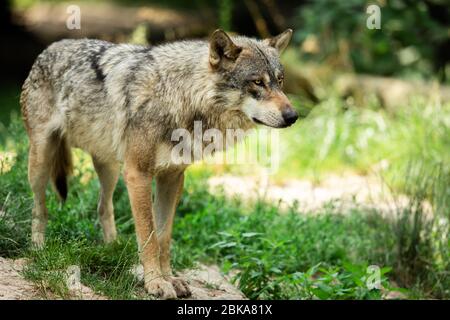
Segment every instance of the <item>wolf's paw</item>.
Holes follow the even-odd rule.
[[[152,280],[145,283],[145,288],[146,290],[149,294],[161,299],[175,299],[177,298],[177,294],[171,282],[167,281],[162,278],[158,278]]]
[[[180,278],[171,276],[170,278],[169,276],[169,280],[172,284],[175,290],[178,298],[183,298],[191,296],[191,291],[186,281]]]

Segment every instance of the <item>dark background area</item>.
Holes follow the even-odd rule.
[[[367,16],[365,9],[369,3],[361,0],[339,1],[289,1],[257,0],[235,1],[230,0],[198,1],[129,1],[125,0],[107,1],[82,1],[82,30],[67,30],[64,22],[68,14],[63,10],[70,4],[60,1],[17,1],[5,0],[0,3],[0,35],[3,44],[0,54],[1,71],[0,82],[22,82],[36,55],[52,42],[66,37],[91,37],[123,42],[140,23],[147,27],[147,40],[152,44],[184,38],[207,37],[214,29],[221,27],[229,31],[256,37],[265,37],[276,34],[288,27],[295,29],[294,44],[300,46],[313,35],[320,46],[314,54],[302,52],[305,58],[328,63],[340,55],[340,60],[349,60],[354,71],[389,76],[410,74],[429,79],[434,77],[443,82],[448,81],[448,68],[450,53],[449,23],[450,19],[450,4],[445,0],[410,1],[406,0],[383,1],[383,32],[364,28]],[[161,14],[175,14],[181,16],[172,23],[158,19],[158,12],[136,18],[142,8],[166,10]],[[398,52],[403,50],[412,57],[405,63],[399,60]],[[98,10],[103,5],[109,6],[107,11]]]

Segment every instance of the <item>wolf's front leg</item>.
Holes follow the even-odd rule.
[[[135,226],[139,248],[140,258],[144,268],[144,273],[145,287],[148,293],[164,299],[173,299],[177,297],[175,290],[171,282],[167,281],[163,276],[160,265],[160,248],[156,231],[154,217],[152,212],[151,191],[152,177],[149,170],[142,170],[143,166],[136,159],[140,158],[129,157],[125,162],[125,178],[129,195]]]
[[[173,275],[170,262],[170,246],[172,235],[173,220],[175,215],[176,208],[182,194],[184,178],[184,169],[174,169],[172,170],[168,170],[158,174],[156,178],[156,187],[154,209],[161,252],[160,260],[162,273],[167,280],[171,281],[176,291],[178,297],[186,297],[191,295],[191,292],[187,284],[183,279],[175,277]]]

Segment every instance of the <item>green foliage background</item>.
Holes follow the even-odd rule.
[[[438,65],[440,46],[449,42],[449,26],[439,22],[433,18],[425,1],[414,1],[400,0],[374,1],[357,0],[341,1],[317,0],[299,8],[296,20],[297,28],[294,39],[299,45],[311,35],[316,36],[321,52],[313,56],[307,54],[303,57],[320,61],[338,55],[348,55],[355,72],[367,73],[390,76],[395,75],[429,79],[436,76],[442,80],[445,66]],[[366,12],[367,5],[378,4],[381,10],[381,29],[368,29],[365,22],[369,16]],[[342,43],[346,45],[343,53]],[[441,9],[448,11],[448,6]],[[432,3],[441,1],[427,1]]]

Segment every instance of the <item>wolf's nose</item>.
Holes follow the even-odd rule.
[[[298,120],[298,115],[296,111],[295,111],[291,108],[282,112],[282,116],[284,120],[287,125],[291,125],[296,122],[297,118]]]

